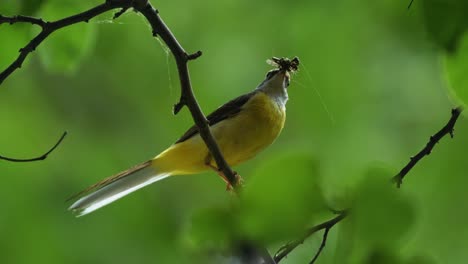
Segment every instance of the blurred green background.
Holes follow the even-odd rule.
[[[0,196],[0,263],[220,263],[224,257],[216,256],[237,239],[259,241],[273,253],[285,242],[298,236],[304,228],[334,217],[326,208],[355,208],[354,214],[331,230],[326,248],[316,263],[465,263],[468,259],[468,206],[466,202],[468,124],[463,116],[458,122],[454,139],[443,138],[432,154],[411,170],[400,191],[387,183],[450,117],[450,109],[456,105],[449,95],[439,46],[426,26],[421,1],[416,0],[410,11],[406,9],[409,1],[380,0],[250,1],[178,0],[152,2],[187,51],[203,50],[203,56],[190,64],[193,87],[204,112],[208,113],[226,101],[256,87],[270,68],[264,61],[273,56],[299,56],[302,66],[290,85],[286,127],[278,140],[256,158],[236,168],[246,181],[246,188],[239,202],[225,191],[225,184],[214,173],[170,178],[135,193],[88,216],[76,219],[67,209],[66,198],[92,183],[154,156],[174,142],[193,123],[186,109],[177,116],[171,115],[171,107],[179,98],[178,78],[173,59],[165,47],[152,37],[149,27],[143,17],[130,11],[114,22],[110,19],[114,13],[107,13],[89,22],[56,32],[28,57],[23,67],[7,79],[0,88],[0,155],[12,157],[33,157],[48,149],[65,129],[69,134],[63,143],[46,161],[30,163],[0,162],[2,185]],[[0,11],[3,15],[26,14],[53,20],[90,8],[101,1],[1,0]],[[10,64],[37,29],[25,24],[9,26],[0,25],[0,70]],[[322,236],[319,232],[280,263],[308,263],[318,249]]]

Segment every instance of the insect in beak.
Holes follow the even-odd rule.
[[[270,71],[273,75],[273,71],[275,73],[279,73],[284,75],[284,87],[286,88],[289,86],[290,82],[290,73],[296,72],[298,69],[299,63],[299,59],[296,57],[290,60],[289,58],[280,58],[274,57],[267,61],[270,65],[277,67],[277,69],[275,70]]]
[[[296,72],[298,69],[300,63],[298,58],[296,57],[290,60],[289,58],[280,58],[274,57],[270,59],[267,62],[271,65],[278,68],[280,71],[291,72]]]

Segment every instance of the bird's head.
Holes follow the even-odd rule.
[[[298,71],[299,62],[299,58],[295,57],[291,60],[287,58],[278,58],[274,57],[268,61],[269,64],[276,67],[275,69],[271,70],[267,73],[264,81],[259,85],[258,89],[263,90],[268,93],[286,93],[286,90],[290,83],[291,73]]]

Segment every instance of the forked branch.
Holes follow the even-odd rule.
[[[8,17],[0,15],[0,25],[6,23],[12,24],[19,23],[29,23],[40,26],[42,29],[28,44],[19,50],[19,55],[15,61],[8,66],[5,70],[0,73],[0,84],[16,70],[20,68],[27,56],[37,48],[49,35],[62,28],[81,22],[87,22],[91,19],[103,13],[123,5],[122,1],[107,1],[103,4],[99,5],[84,12],[55,21],[47,22],[42,19],[17,15],[19,16]],[[130,0],[125,2],[131,2]]]
[[[451,117],[445,126],[432,136],[431,136],[429,141],[421,151],[414,156],[410,158],[410,162],[395,176],[391,179],[396,183],[398,189],[401,185],[403,179],[409,172],[424,156],[429,155],[434,147],[442,138],[448,134],[453,138],[454,134],[454,127],[462,111],[462,107],[458,107],[451,110]],[[348,211],[343,211],[334,218],[313,227],[308,230],[303,236],[296,240],[290,242],[280,248],[274,256],[274,260],[278,263],[291,252],[300,245],[303,244],[306,239],[320,230],[324,230],[324,233],[320,247],[314,256],[310,263],[315,263],[315,262],[325,246],[329,231],[334,226],[348,215]]]
[[[332,219],[317,225],[307,230],[305,234],[300,238],[290,242],[283,246],[278,250],[274,256],[275,263],[278,263],[284,258],[291,252],[300,245],[304,243],[307,238],[321,230],[325,230],[321,245],[320,246],[311,263],[314,263],[318,257],[325,246],[326,240],[330,229],[342,220],[348,215],[348,211],[343,211]]]
[[[0,84],[16,70],[20,68],[26,57],[38,47],[49,35],[62,28],[81,22],[87,22],[91,19],[101,14],[114,9],[120,9],[113,17],[117,18],[127,10],[131,8],[143,14],[151,26],[153,35],[162,39],[170,49],[176,61],[181,87],[181,94],[179,102],[173,108],[175,115],[186,105],[189,109],[200,134],[220,169],[232,185],[236,186],[236,178],[232,170],[225,160],[215,140],[210,131],[208,122],[196,100],[192,88],[188,68],[188,62],[197,58],[203,54],[199,51],[192,54],[186,52],[148,0],[106,0],[103,4],[99,5],[84,12],[55,21],[47,22],[37,18],[22,16],[7,17],[0,15],[0,24],[28,23],[42,27],[41,32],[32,39],[24,48],[20,49],[18,58],[0,74]],[[275,262],[280,261],[309,237],[319,231],[324,229],[324,233],[321,244],[311,263],[315,262],[325,246],[328,234],[331,229],[348,215],[346,211],[340,213],[334,218],[311,228],[300,238],[287,244],[278,250],[274,257]],[[462,110],[461,108],[454,108],[452,112],[452,116],[447,125],[434,135],[423,150],[413,157],[407,165],[393,178],[399,188],[404,177],[425,155],[429,155],[436,143],[447,134],[453,135],[454,126]],[[31,159],[14,159],[0,156],[0,159],[19,162],[45,159],[62,141],[66,134],[65,132],[60,141],[47,152],[39,157]]]
[[[114,15],[115,19],[128,9],[132,8],[144,15],[151,26],[152,30],[153,36],[158,36],[164,41],[171,51],[176,61],[181,87],[181,96],[179,102],[175,105],[174,110],[175,115],[180,111],[183,106],[187,106],[190,112],[202,138],[207,146],[217,165],[229,181],[232,186],[236,185],[236,178],[234,173],[225,160],[213,136],[210,131],[208,122],[195,98],[192,88],[188,68],[188,61],[193,60],[201,56],[202,52],[198,51],[192,54],[187,53],[175,37],[148,0],[106,0],[104,3],[78,14],[55,21],[50,22],[46,22],[41,19],[23,16],[18,16],[8,17],[0,15],[0,24],[7,23],[11,24],[18,23],[29,23],[40,26],[42,28],[41,32],[32,39],[24,48],[20,49],[18,58],[4,70],[0,74],[0,84],[16,70],[20,68],[27,56],[37,48],[49,35],[62,28],[81,22],[87,22],[91,19],[101,14],[114,9],[122,9]]]

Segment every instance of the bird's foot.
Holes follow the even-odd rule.
[[[235,186],[237,187],[233,187],[231,183],[227,180],[227,178],[223,175],[224,176],[223,178],[227,184],[226,189],[226,191],[233,191],[236,189],[234,188],[242,187],[244,185],[244,181],[242,177],[236,172],[234,170],[235,182]]]
[[[212,165],[208,163],[205,165],[207,166],[216,172],[223,180],[227,185],[226,187],[226,191],[234,191],[235,189],[223,172],[215,166]],[[234,171],[235,182],[234,184],[236,187],[243,186],[244,182],[244,181],[240,175],[236,172]]]

